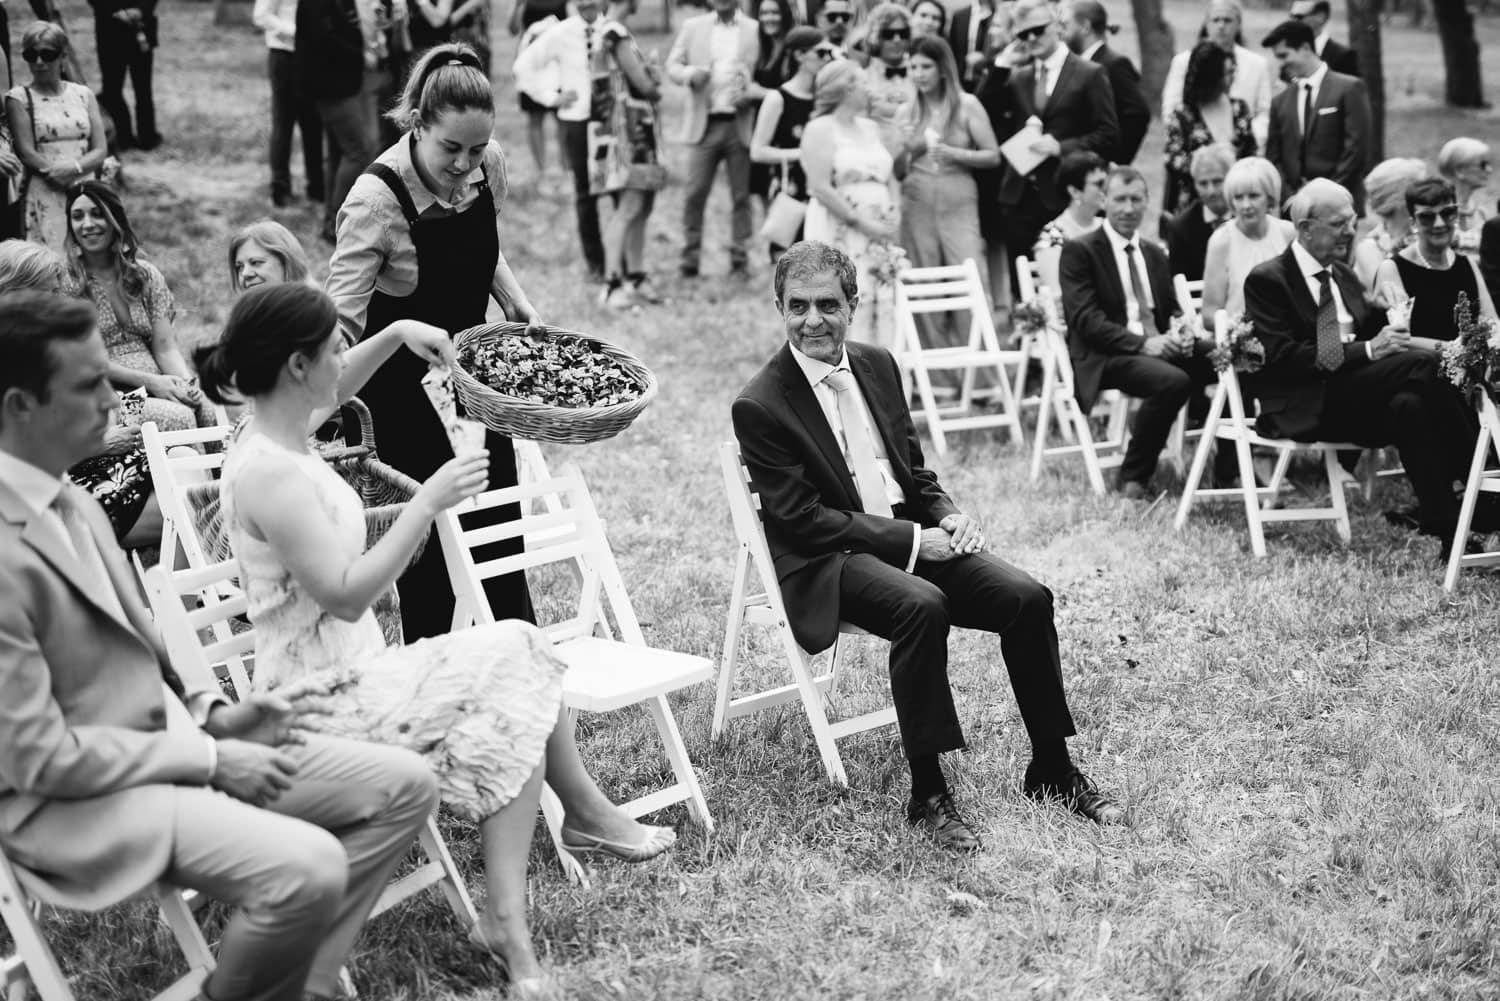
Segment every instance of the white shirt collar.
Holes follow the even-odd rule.
[[[1228,218],[1228,212],[1221,216],[1213,212],[1207,205],[1202,205],[1202,212],[1205,222],[1211,226],[1216,225],[1218,222]]]
[[[435,204],[441,204],[448,209],[452,209],[453,205],[443,201],[427,187],[426,183],[422,180],[413,160],[412,138],[404,134],[391,149],[394,167],[410,193],[415,211],[419,215]],[[475,167],[464,179],[458,204],[462,204],[463,199],[471,188],[485,180],[483,168],[483,153]]]
[[[1331,270],[1331,264],[1326,268],[1321,264],[1301,245],[1300,241],[1293,241],[1292,246],[1293,255],[1298,264],[1300,272],[1306,279],[1313,280],[1315,275],[1324,270]]]
[[[1092,44],[1080,53],[1080,58],[1087,60],[1091,60],[1095,53],[1105,44],[1103,39]]]
[[[851,371],[846,350],[836,365],[832,365],[807,355],[789,342],[789,346],[794,359],[812,387],[816,387],[823,383],[827,376],[834,371],[840,369]]]
[[[1122,253],[1127,245],[1134,246],[1139,250],[1139,237],[1138,233],[1128,239],[1114,230],[1107,220],[1101,226],[1110,241],[1112,246],[1117,253]]]
[[[1066,46],[1059,41],[1049,56],[1043,62],[1046,68],[1049,91],[1056,84],[1063,64],[1070,53]]]
[[[1299,84],[1306,83],[1311,85],[1315,98],[1321,88],[1321,84],[1327,73],[1328,67],[1326,63],[1320,61],[1319,67],[1311,75],[1300,80]]]
[[[50,509],[63,487],[63,480],[0,448],[0,479],[11,487],[34,515],[39,515]]]
[[[710,12],[712,18],[711,25],[724,28],[738,27],[742,16],[740,11],[737,7],[733,12],[733,16],[731,20],[726,22],[715,12]]]

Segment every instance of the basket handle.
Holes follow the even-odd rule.
[[[353,413],[360,424],[361,434],[361,444],[370,450],[371,455],[378,455],[373,424],[373,417],[368,407],[357,397],[351,397],[342,405],[342,409],[347,409]]]

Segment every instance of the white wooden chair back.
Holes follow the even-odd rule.
[[[812,656],[797,643],[790,627],[759,512],[760,503],[734,440],[719,445],[719,457],[738,547],[738,553],[716,695],[712,734],[717,740],[731,719],[793,701],[801,701],[830,781],[847,786],[847,775],[835,741],[843,737],[896,722],[893,706],[831,724],[826,713],[841,671],[847,646],[843,636],[866,635],[863,629],[841,622],[826,674],[812,674]],[[748,625],[774,630],[793,682],[736,698],[733,694],[743,630]]]
[[[949,432],[996,427],[1006,429],[1015,441],[1025,441],[1012,388],[1014,376],[1009,369],[1020,360],[1020,352],[1001,350],[993,323],[992,310],[975,260],[967,259],[959,265],[907,269],[898,276],[895,289],[895,306],[898,343],[895,353],[905,378],[915,389],[919,403],[915,415],[923,416],[937,455],[946,454]],[[918,317],[966,313],[969,318],[968,336],[964,344],[950,347],[930,347],[923,344]],[[962,378],[955,401],[940,406],[932,382],[932,372],[962,372]],[[981,373],[987,373],[994,385],[980,389],[977,380]],[[980,413],[977,404],[983,395],[994,409]]]
[[[1456,586],[1459,575],[1463,568],[1493,565],[1500,562],[1500,551],[1493,550],[1476,553],[1466,551],[1478,498],[1481,493],[1500,493],[1500,471],[1488,468],[1500,455],[1500,412],[1487,394],[1482,394],[1479,409],[1480,432],[1477,439],[1461,505],[1455,539],[1445,571],[1443,587],[1450,592]]]
[[[211,562],[211,555],[205,552],[186,497],[188,488],[213,481],[227,458],[227,448],[205,453],[203,446],[210,444],[224,444],[233,429],[227,425],[176,431],[161,431],[153,421],[142,424],[142,440],[148,463],[153,488],[162,516],[163,525],[160,560],[171,566],[176,559],[179,548],[191,566],[203,566]]]

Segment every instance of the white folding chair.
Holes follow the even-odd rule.
[[[1190,280],[1180,273],[1173,276],[1174,288],[1178,304],[1191,324],[1197,337],[1204,338],[1208,335],[1202,320],[1204,280]],[[1174,422],[1163,457],[1174,465],[1179,472],[1184,472],[1186,468],[1189,442],[1202,438],[1202,429],[1187,429],[1189,406],[1184,406]]]
[[[0,848],[0,916],[14,944],[15,953],[0,957],[0,987],[7,1001],[23,1001],[32,989],[42,1001],[75,1001],[75,995],[48,942],[39,920],[41,902],[27,891],[22,871],[11,863]],[[162,916],[188,963],[188,971],[155,997],[152,1001],[190,1001],[199,997],[202,983],[216,966],[213,955],[193,916],[185,891],[159,883],[153,890]]]
[[[967,258],[961,265],[906,269],[896,278],[895,297],[898,344],[897,359],[905,377],[913,382],[920,405],[916,412],[924,418],[938,456],[947,453],[947,435],[955,431],[997,427],[1006,429],[1015,441],[1025,442],[1012,387],[1013,377],[1006,367],[1020,361],[1020,351],[1001,351],[995,331],[991,309],[975,261]],[[923,345],[917,317],[968,313],[969,317],[968,343],[951,347],[930,347]],[[955,370],[963,374],[957,398],[952,404],[938,405],[930,373]],[[976,380],[979,373],[991,373],[994,387],[976,392]],[[982,391],[991,410],[979,411],[977,398]]]
[[[1027,330],[1015,334],[1015,349],[1019,354],[1012,394],[1022,412],[1040,406],[1041,395],[1026,396],[1026,387],[1030,364],[1034,360],[1040,361],[1048,347],[1047,339],[1034,330]],[[1061,326],[1060,313],[1051,289],[1043,283],[1038,263],[1023,255],[1016,259],[1017,286],[1016,299],[1018,303],[1038,302],[1054,323]]]
[[[236,633],[228,630],[228,622],[245,614],[247,603],[243,593],[189,612],[182,599],[231,589],[237,591],[238,565],[233,559],[208,566],[170,572],[161,564],[146,570],[146,585],[153,614],[174,669],[189,689],[213,686],[221,670],[243,677],[254,656],[255,638],[253,628]],[[461,924],[473,928],[478,918],[464,881],[438,829],[435,817],[429,817],[418,839],[428,861],[411,872],[389,883],[370,914],[376,917],[429,886],[438,885]],[[229,638],[221,638],[214,626],[223,626]],[[239,688],[239,695],[250,689]]]
[[[1316,442],[1309,443],[1263,436],[1254,427],[1254,416],[1248,413],[1236,373],[1231,366],[1220,373],[1219,380],[1185,484],[1174,525],[1181,531],[1196,501],[1239,499],[1245,508],[1254,556],[1265,557],[1264,525],[1275,522],[1333,521],[1340,540],[1347,544],[1352,537],[1344,491],[1338,484],[1339,451],[1360,447],[1346,443]],[[1329,482],[1329,506],[1268,509],[1261,501],[1271,502],[1278,496],[1294,453],[1300,449],[1321,452]],[[1229,444],[1237,450],[1240,486],[1227,488],[1203,488],[1199,487],[1208,465],[1208,456],[1216,441]],[[1257,487],[1251,447],[1270,449],[1277,454],[1269,485]],[[1215,316],[1216,342],[1222,345],[1228,342],[1229,318],[1222,309]]]
[[[1478,499],[1480,493],[1500,493],[1500,469],[1486,469],[1491,457],[1500,458],[1500,413],[1488,395],[1484,394],[1479,408],[1480,428],[1466,484],[1454,541],[1445,573],[1443,585],[1445,590],[1453,591],[1462,568],[1500,564],[1500,550],[1470,554],[1465,552]]]
[[[577,466],[569,463],[560,474],[485,493],[439,516],[437,526],[456,600],[454,628],[495,621],[482,586],[487,579],[552,564],[568,564],[579,582],[578,601],[571,618],[543,626],[558,656],[568,665],[563,686],[568,711],[607,712],[642,703],[653,717],[676,782],[620,806],[635,818],[686,801],[691,815],[711,833],[712,818],[667,698],[670,693],[706,681],[714,674],[708,659],[647,645],[593,502]],[[521,518],[490,526],[466,530],[459,520],[462,515],[509,504],[521,504]],[[561,848],[561,811],[548,792],[542,799],[548,825],[569,875],[579,875],[571,856]],[[473,552],[474,547],[514,538],[525,539],[525,551],[478,564]],[[531,510],[533,499],[547,499],[540,514]]]
[[[828,715],[847,647],[844,636],[866,635],[864,629],[842,622],[831,653],[829,671],[820,675],[812,674],[813,655],[802,649],[791,632],[759,514],[759,496],[754,492],[735,441],[721,443],[719,454],[731,515],[739,546],[713,716],[712,736],[719,737],[729,720],[800,699],[829,778],[839,786],[849,783],[836,743],[838,739],[897,722],[893,706],[834,723],[829,722]],[[794,682],[750,695],[732,696],[743,629],[747,625],[773,629]]]
[[[142,442],[147,457],[153,488],[162,516],[162,537],[159,560],[166,565],[175,565],[180,552],[190,566],[203,566],[211,562],[196,531],[184,492],[192,486],[212,481],[227,458],[227,448],[211,452],[201,451],[203,445],[225,443],[233,428],[228,425],[173,431],[161,431],[153,421],[142,424]]]

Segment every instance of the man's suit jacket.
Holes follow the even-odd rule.
[[[806,650],[821,651],[835,642],[839,620],[838,585],[844,564],[852,553],[868,553],[904,570],[912,552],[913,520],[925,528],[936,527],[943,518],[958,511],[925,463],[894,358],[884,349],[847,341],[846,350],[851,369],[868,406],[905,499],[907,520],[865,514],[843,453],[808,381],[786,345],[751,379],[732,406],[733,425],[753,488],[760,495],[762,520],[794,635]]]
[[[1059,140],[1061,157],[1079,150],[1093,151],[1108,161],[1120,140],[1110,79],[1104,68],[1068,52],[1045,107],[1039,111],[1034,104],[1035,69],[1032,64],[1007,74],[991,73],[976,94],[995,127],[1001,144],[1021,129],[1033,114],[1043,122],[1043,131]],[[1030,178],[1049,213],[1056,214],[1067,202],[1066,192],[1060,191],[1055,177],[1059,158],[1050,158],[1035,169]],[[1019,205],[1028,195],[1028,177],[1015,171],[1007,161],[1001,167],[999,203],[1008,206]]]
[[[1280,255],[1256,266],[1245,279],[1245,307],[1266,353],[1265,367],[1248,382],[1260,405],[1259,427],[1266,435],[1313,441],[1322,416],[1327,373],[1317,367],[1316,319],[1317,305],[1299,268],[1292,247]],[[1349,266],[1338,260],[1331,265],[1332,278],[1354,322],[1355,341],[1344,345],[1344,358],[1340,371],[1359,367],[1370,363],[1363,342],[1376,336],[1387,322],[1385,311],[1367,298],[1361,282]]]
[[[165,681],[176,683],[102,508],[75,490],[125,615],[115,614],[82,570],[62,529],[32,512],[10,486],[0,483],[0,839],[9,855],[29,872],[28,887],[52,903],[81,908],[105,907],[147,887],[166,871],[173,846],[173,784],[202,785],[208,781],[210,756],[206,740]]]
[[[1347,76],[1360,77],[1358,55],[1356,51],[1330,38],[1324,47],[1320,57],[1329,65],[1330,70]]]
[[[692,17],[684,21],[668,55],[666,71],[670,80],[688,89],[681,124],[677,137],[680,142],[695,144],[701,141],[707,129],[711,84],[695,89],[688,84],[688,77],[694,68],[709,68],[713,60],[710,45],[710,32],[718,14],[712,12]],[[751,78],[759,53],[758,25],[754,19],[741,14],[738,19],[739,40],[738,55],[748,82]],[[750,142],[757,105],[741,102],[736,113],[736,122],[744,143]]]
[[[1500,301],[1500,215],[1486,221],[1481,228],[1478,262],[1479,271],[1489,290],[1493,300]]]
[[[1067,338],[1075,379],[1075,395],[1080,406],[1087,413],[1097,399],[1106,359],[1115,355],[1140,353],[1146,337],[1127,330],[1127,299],[1109,238],[1103,226],[1063,245],[1059,265],[1059,281],[1067,328]],[[1154,242],[1139,238],[1146,279],[1152,297],[1155,331],[1147,323],[1147,336],[1169,329],[1171,318],[1180,312],[1165,252]]]
[[[1100,45],[1091,56],[1091,61],[1104,67],[1109,77],[1113,94],[1119,133],[1119,138],[1114,154],[1108,158],[1117,163],[1126,164],[1133,162],[1148,130],[1151,112],[1143,91],[1139,72],[1131,61],[1106,43]]]
[[[1195,281],[1203,279],[1207,245],[1215,228],[1205,219],[1202,203],[1195,199],[1177,215],[1163,218],[1163,228],[1168,251],[1171,274],[1182,274],[1189,280]]]
[[[356,4],[351,0],[300,0],[297,6],[294,60],[299,72],[303,93],[310,98],[331,100],[350,97],[359,93],[363,83],[365,45]]]
[[[993,15],[977,8],[972,3],[952,13],[947,30],[947,40],[952,51],[962,81],[967,89],[974,91],[979,75],[969,70],[966,64],[967,56],[973,51],[983,51],[989,24]],[[974,46],[970,46],[971,29],[974,37]],[[979,15],[977,25],[974,20]]]
[[[1273,100],[1270,129],[1266,146],[1266,158],[1278,167],[1283,179],[1283,198],[1288,198],[1312,178],[1328,178],[1344,186],[1354,196],[1356,211],[1362,214],[1364,201],[1363,178],[1368,171],[1371,134],[1371,110],[1365,85],[1357,78],[1330,71],[1326,73],[1314,99],[1313,122],[1304,142],[1298,119],[1299,85],[1289,85]]]

